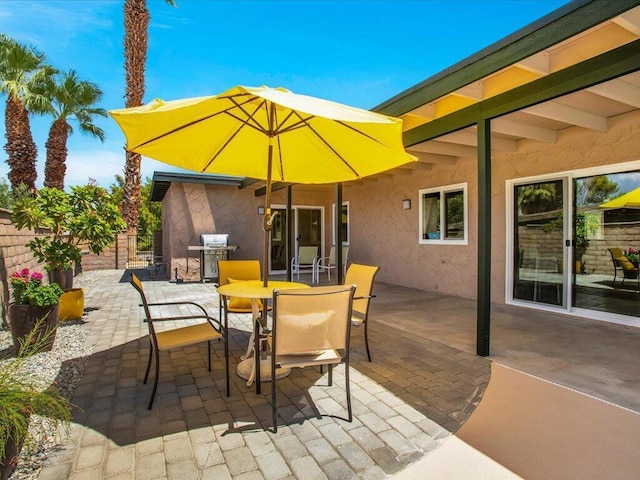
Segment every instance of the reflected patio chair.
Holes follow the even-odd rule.
[[[131,283],[140,295],[145,315],[144,321],[147,323],[149,331],[150,351],[143,383],[147,382],[153,357],[155,353],[155,373],[154,384],[148,406],[148,411],[152,408],[157,390],[159,375],[159,352],[171,349],[193,345],[207,341],[208,368],[211,372],[211,341],[224,338],[224,349],[226,376],[226,396],[230,396],[229,383],[229,364],[227,328],[218,320],[208,315],[204,307],[194,302],[174,302],[152,303],[148,302],[141,282],[136,275],[132,274]],[[191,321],[193,320],[205,320],[199,323],[157,332],[154,323],[169,321]],[[150,312],[161,307],[180,307],[180,311],[190,310],[196,313],[190,313],[173,316],[154,316]]]
[[[607,249],[611,256],[614,268],[614,278],[611,286],[615,286],[615,284],[618,272],[622,273],[622,280],[620,285],[623,286],[625,279],[632,279],[638,281],[638,287],[640,290],[640,269],[636,266],[625,256],[620,248],[614,247]]]
[[[259,260],[218,260],[218,286],[222,286],[230,283],[234,283],[240,281],[261,280],[261,266]],[[219,306],[220,316],[224,319],[225,325],[228,325],[228,313],[252,313],[252,304],[250,299],[231,297],[230,298],[219,296]],[[253,334],[252,334],[246,354],[241,357],[242,359],[248,358],[253,350]],[[258,300],[258,305],[261,312],[263,307],[262,302]]]
[[[343,362],[345,366],[345,383],[348,417],[347,421],[352,422],[352,413],[349,376],[349,350],[350,322],[353,298],[355,287],[349,286],[331,286],[294,290],[273,291],[273,327],[269,342],[271,346],[271,363],[273,433],[277,432],[276,370],[282,368],[299,368],[328,365],[328,387],[333,385],[333,366]]]
[[[310,271],[312,274],[312,284],[315,280],[316,264],[318,257],[318,246],[301,246],[298,250],[298,255],[292,258],[291,265],[291,270],[292,274],[296,274],[299,280],[301,271]]]
[[[375,278],[379,270],[379,267],[352,263],[346,273],[344,285],[355,285],[356,287],[353,304],[352,325],[357,326],[364,325],[364,338],[368,361],[371,362],[371,358],[368,341],[368,319],[370,303],[371,298],[376,298],[372,293]]]
[[[323,257],[319,258],[316,264],[316,282],[319,283],[320,273],[327,271],[328,281],[332,280],[330,277],[332,270],[335,270],[336,266],[336,253],[335,246],[331,246],[329,257]],[[342,260],[344,272],[346,272],[346,268],[348,260],[349,246],[342,246]]]

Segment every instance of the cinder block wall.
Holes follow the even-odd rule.
[[[0,209],[0,281],[2,285],[0,296],[0,308],[2,316],[2,326],[6,326],[7,311],[10,300],[10,296],[9,277],[15,272],[24,268],[35,269],[44,273],[44,266],[39,264],[29,249],[26,245],[36,234],[30,230],[18,230],[11,224],[11,211],[4,209]]]
[[[86,271],[112,269],[122,269],[126,268],[127,254],[127,233],[121,233],[116,236],[116,242],[98,255],[90,252],[86,245],[79,245],[84,253],[81,259],[81,270]]]

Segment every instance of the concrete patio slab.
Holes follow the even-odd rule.
[[[244,380],[232,373],[231,397],[224,395],[223,344],[214,344],[212,373],[206,370],[206,345],[161,353],[160,382],[155,405],[151,411],[145,409],[152,386],[142,384],[149,347],[137,294],[129,284],[127,271],[95,272],[97,280],[86,287],[88,341],[95,346],[73,400],[77,406],[71,436],[65,447],[50,459],[40,475],[40,479],[79,478],[269,479],[352,478],[364,479],[405,478],[412,472],[428,470],[434,478],[464,478],[464,465],[475,469],[478,478],[517,478],[516,475],[453,436],[476,409],[489,382],[491,360],[475,356],[475,301],[378,283],[371,313],[370,340],[373,362],[366,361],[362,329],[352,328],[352,392],[354,420],[346,423],[343,369],[336,368],[333,387],[327,387],[327,377],[312,369],[296,370],[288,377],[278,381],[279,433],[270,433],[271,411],[269,383],[260,396]],[[639,366],[640,333],[633,329],[501,306],[494,307],[492,359],[579,390],[639,411],[640,386],[630,370]],[[213,284],[191,283],[178,284],[148,279],[143,283],[151,301],[197,300],[217,316],[218,299]],[[231,372],[245,351],[251,326],[249,315],[230,315]],[[460,455],[453,470],[449,464]]]

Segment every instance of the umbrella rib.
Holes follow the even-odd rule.
[[[229,99],[248,117],[244,120],[231,113],[227,112],[226,113],[236,119],[241,123],[237,130],[233,133],[215,154],[207,163],[202,170],[204,173],[224,150],[231,141],[239,134],[243,127],[247,126],[264,133],[264,131],[258,122],[254,118],[255,115],[266,102],[267,101],[262,101],[251,114],[247,111],[232,98]],[[253,125],[249,122],[254,122],[258,125]]]
[[[255,118],[256,113],[265,105],[267,101],[263,99],[256,107],[253,113],[249,113],[243,106],[245,104],[240,104],[236,102],[235,98],[229,98],[237,107],[241,111],[246,115],[246,121],[237,116],[228,112],[227,113],[235,118],[239,121],[245,123],[249,126],[251,126],[264,133],[266,130]],[[247,103],[258,97],[254,96],[253,99],[243,103]],[[252,125],[246,122],[252,122],[256,125]]]
[[[226,114],[232,116],[240,121],[244,121],[243,120],[232,114],[228,112],[235,108],[240,108],[246,115],[246,111],[242,108],[242,104],[238,104],[235,100],[228,97],[224,97],[233,101],[234,105],[228,108],[202,118],[194,120],[190,122],[163,133],[157,136],[135,146],[127,149],[127,150],[131,150],[142,147],[162,138],[163,138],[199,123],[210,119],[222,114]],[[250,99],[243,103],[247,103],[251,101]]]
[[[360,178],[359,174],[340,154],[331,144],[308,123],[308,119],[304,119],[300,116],[298,112],[294,112],[300,119],[315,136],[330,150],[353,172],[356,177]],[[360,132],[356,129],[352,129],[357,132],[363,134]],[[342,125],[345,125],[341,122],[336,122]],[[364,134],[362,135],[368,136]]]

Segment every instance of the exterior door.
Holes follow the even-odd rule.
[[[574,182],[575,200],[575,266],[572,289],[572,309],[577,310],[588,310],[591,317],[635,325],[640,314],[639,297],[640,291],[640,170],[628,170],[618,172],[608,172],[577,176]]]
[[[318,246],[318,255],[321,255],[321,251],[324,227],[323,211],[323,207],[310,207],[292,206],[293,213],[294,233],[294,242],[293,251],[297,252],[299,246]],[[287,265],[286,240],[287,230],[286,208],[279,206],[274,206],[271,211],[279,213],[274,220],[270,238],[270,273],[282,273],[286,271]]]
[[[296,242],[295,249],[296,253],[300,246],[317,246],[319,256],[321,253],[323,235],[323,209],[316,207],[297,207],[295,210],[296,214],[295,237]]]
[[[567,230],[565,222],[569,218],[566,197],[567,179],[561,178],[536,182],[517,184],[513,186],[513,250],[511,271],[513,300],[537,303],[553,307],[566,308],[567,283],[569,276],[568,253]]]
[[[270,241],[271,239],[270,254],[270,273],[273,273],[286,271],[287,265],[286,236],[287,238],[287,227],[286,208],[277,207],[273,207],[271,212],[276,212],[278,213],[274,219],[271,232]]]

